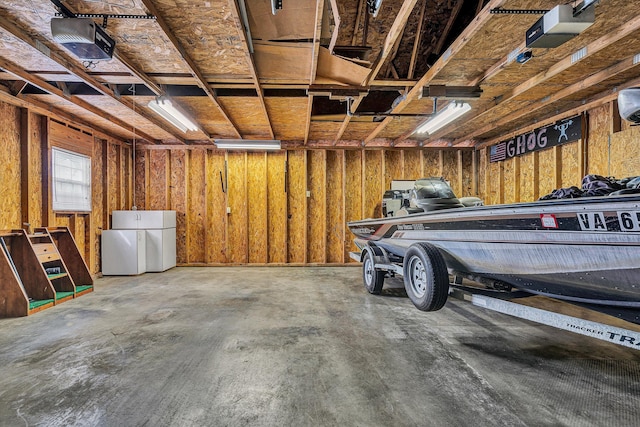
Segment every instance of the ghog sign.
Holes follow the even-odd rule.
[[[490,161],[493,162],[501,161],[535,151],[578,140],[582,137],[582,116],[576,116],[569,118],[560,120],[553,124],[538,128],[529,133],[521,134],[509,140],[500,142],[490,148]]]

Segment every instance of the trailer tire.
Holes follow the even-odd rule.
[[[404,257],[403,270],[403,276],[405,289],[411,301],[419,310],[426,311],[435,311],[441,309],[446,302],[448,296],[449,286],[449,278],[445,260],[437,248],[430,244],[426,243],[417,243],[409,247]]]
[[[375,260],[373,252],[370,250],[366,250],[364,254],[362,262],[363,270],[363,281],[366,289],[370,294],[379,295],[381,292],[383,287],[385,275],[383,271],[375,269]]]

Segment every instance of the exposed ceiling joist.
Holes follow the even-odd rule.
[[[8,92],[4,87],[0,86],[0,101],[5,102],[8,104],[27,109],[43,116],[55,118],[59,120],[66,121],[85,128],[92,131],[94,135],[98,134],[105,138],[112,137],[112,133],[98,126],[94,123],[90,123],[75,115],[58,110],[54,112],[49,104],[44,103],[32,98],[21,95],[16,96]],[[147,147],[153,147],[152,144]]]
[[[362,86],[368,86],[371,81],[374,81],[378,73],[387,59],[395,55],[403,32],[410,15],[418,0],[405,0],[388,34],[381,52],[381,54],[374,64],[368,76],[362,84]],[[351,120],[351,114],[347,114],[334,139],[335,145],[342,137]],[[361,96],[354,100],[353,105],[346,104],[351,113],[354,113],[364,98]]]
[[[568,106],[565,110],[558,114],[547,118],[532,125],[511,130],[511,134],[525,133],[530,132],[534,129],[553,123],[566,117],[581,113],[602,105],[608,102],[616,102],[618,95],[618,90],[640,86],[640,78],[639,78],[627,82],[615,90],[607,90],[588,99],[574,102],[573,105]],[[503,140],[505,137],[498,137],[486,140],[475,145],[475,149],[479,150],[495,144]]]
[[[0,27],[11,34],[18,39],[34,48],[64,68],[97,91],[117,101],[129,109],[144,117],[152,123],[170,134],[180,141],[184,143],[184,139],[165,123],[135,104],[135,100],[130,100],[119,96],[115,93],[109,87],[104,85],[86,72],[85,70],[76,63],[57,51],[54,46],[42,39],[31,36],[4,17],[0,15]],[[154,138],[148,141],[154,141]]]
[[[320,41],[322,29],[322,24],[324,9],[324,0],[316,0],[316,8],[313,47],[311,53],[311,63],[309,79],[309,86],[313,85],[316,77],[320,47]],[[304,144],[307,144],[311,126],[311,118],[313,102],[313,94],[308,94],[307,112],[305,120]]]
[[[470,85],[474,86],[479,84],[496,76],[502,71],[503,71],[508,64],[513,61],[512,56],[512,52],[516,51],[519,52],[523,51],[526,47],[526,42],[522,42],[518,47],[508,54],[502,58],[492,66],[485,71],[481,76],[479,76],[470,83]]]
[[[406,21],[402,18],[410,1],[389,2],[375,19],[365,12],[365,0],[298,0],[284,4],[284,13],[272,16],[267,0],[246,1],[247,13],[242,25],[233,4],[228,2],[134,1],[136,12],[145,13],[154,5],[162,14],[163,25],[151,22],[120,20],[109,27],[118,45],[112,61],[102,61],[90,70],[52,39],[47,27],[55,11],[50,0],[31,0],[27,2],[0,2],[0,17],[26,35],[14,39],[12,31],[0,30],[6,42],[0,46],[0,56],[55,88],[58,94],[51,96],[0,68],[0,83],[5,92],[50,105],[51,112],[59,108],[112,131],[114,138],[128,138],[129,132],[94,115],[97,107],[163,141],[163,146],[178,144],[172,134],[207,146],[201,132],[183,134],[146,108],[146,101],[161,93],[189,106],[189,115],[223,138],[234,138],[239,131],[247,138],[269,137],[271,132],[291,146],[322,148],[414,147],[419,145],[435,149],[464,148],[487,139],[511,134],[514,129],[578,106],[577,102],[599,93],[608,93],[634,77],[637,68],[630,64],[636,33],[622,25],[638,18],[632,3],[622,0],[595,2],[595,24],[568,43],[550,50],[534,50],[534,60],[518,64],[514,58],[526,49],[522,30],[535,22],[535,16],[488,17],[486,10],[476,13],[484,1],[489,9],[508,6],[515,1],[446,0],[438,10],[432,0],[417,0]],[[430,91],[437,85],[482,86],[484,93],[464,119],[432,135],[413,134],[420,121],[431,113],[432,100],[447,97]],[[128,11],[123,1],[60,0],[65,4],[94,16]],[[324,64],[322,53],[331,36],[345,49],[339,50],[342,61],[369,65],[358,70],[336,63]],[[249,29],[265,48],[254,53],[246,49],[239,34],[249,43]],[[332,8],[339,11],[342,24],[337,32],[326,28]],[[88,111],[67,101],[76,97],[94,106]],[[234,123],[230,125],[212,102],[213,95]],[[554,6],[553,0],[541,0],[536,6],[547,9]],[[352,97],[351,114],[345,114],[344,98]],[[563,60],[576,53],[575,66],[567,66]],[[365,46],[348,46],[359,42],[368,30]],[[356,87],[369,91],[366,99],[361,92],[348,92]],[[613,42],[601,47],[606,33]],[[589,53],[581,59],[583,45]],[[337,91],[323,91],[333,84]],[[386,75],[400,78],[382,80]],[[183,46],[190,55],[185,60]]]
[[[164,91],[161,87],[152,80],[147,74],[143,72],[136,66],[127,58],[123,55],[116,49],[114,53],[114,57],[119,61],[133,74],[137,77],[153,92],[158,96],[162,95]]]
[[[418,0],[404,0],[403,4],[398,13],[382,47],[381,53],[373,65],[370,73],[363,83],[362,86],[368,86],[370,81],[374,80],[387,59],[388,59],[393,52],[393,49],[402,33],[409,18]]]
[[[430,82],[444,67],[449,62],[451,57],[463,48],[466,44],[483,26],[492,16],[489,11],[490,9],[501,6],[506,0],[491,0],[486,7],[462,33],[454,42],[448,50],[449,54],[445,56],[441,56],[436,62],[408,93],[405,99],[400,102],[392,111],[392,113],[399,113],[421,94],[422,87]],[[364,140],[365,146],[375,138],[383,130],[384,130],[393,119],[392,117],[386,117]]]
[[[439,55],[442,51],[444,45],[450,33],[454,23],[458,16],[463,5],[464,1],[462,0],[455,0],[455,4],[453,8],[448,21],[433,52],[434,54]]]
[[[24,81],[20,80],[19,81],[15,81],[11,86],[10,88],[10,92],[15,96],[17,96],[21,94],[23,90],[27,87],[28,83]]]
[[[571,54],[556,63],[547,70],[536,75],[514,88],[503,96],[497,103],[503,103],[513,99],[523,94],[533,88],[545,82],[574,66],[578,66],[580,61],[576,62]],[[620,40],[640,29],[640,14],[604,36],[588,44],[585,48],[586,53],[582,56],[581,60],[593,55],[609,47]],[[487,107],[484,111],[474,116],[472,120],[480,120],[488,114],[490,107]],[[480,128],[467,136],[466,138],[474,138],[481,135]],[[482,127],[485,129],[489,126],[494,126],[493,122],[492,124]]]
[[[232,120],[229,115],[218,101],[217,97],[211,88],[193,60],[186,52],[184,48],[172,31],[153,3],[149,0],[141,0],[144,5],[150,13],[156,17],[156,21],[162,30],[165,36],[169,39],[173,46],[180,54],[199,85],[202,88],[223,117],[232,127],[237,137],[242,138],[237,126]]]
[[[352,35],[351,44],[353,46],[355,45],[358,33],[359,24],[362,16],[363,16],[363,11],[365,10],[365,6],[366,0],[358,0],[358,7]],[[364,40],[363,43],[364,45]]]
[[[412,52],[409,65],[407,77],[409,79],[413,79],[414,73],[417,57],[418,48],[419,48],[422,36],[422,29],[424,18],[426,8],[427,0],[423,0],[419,16],[418,24],[412,49]],[[409,87],[405,90],[408,91]]]
[[[244,30],[243,25],[244,25],[240,15],[240,11],[236,0],[231,3],[233,3],[232,10],[239,34],[244,43],[245,49],[245,54],[253,81],[255,89],[258,95],[264,116],[266,120],[269,132],[269,139],[275,139],[272,125],[265,102],[263,90],[260,85],[259,77],[258,77],[254,60],[249,48],[250,41],[247,38],[247,34]]]
[[[123,120],[104,111],[75,96],[65,94],[64,91],[29,73],[3,58],[0,58],[0,67],[13,74],[18,78],[23,80],[51,94],[63,99],[76,105],[98,116],[106,119],[129,132],[135,133],[144,139],[150,142],[154,142],[156,140],[144,132],[137,130]]]
[[[634,56],[631,56],[610,67],[590,76],[585,79],[564,88],[543,99],[533,102],[525,108],[519,110],[505,116],[499,120],[477,129],[466,137],[460,139],[463,140],[480,137],[484,134],[492,130],[506,125],[542,109],[554,103],[576,94],[585,89],[596,85],[619,74],[640,66],[635,60]]]
[[[354,98],[353,103],[347,102],[345,108],[349,110],[349,114],[347,114],[334,140],[334,145],[336,145],[343,135],[345,131],[351,120],[351,113],[355,112],[362,101],[366,95]]]

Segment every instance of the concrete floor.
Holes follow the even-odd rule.
[[[0,426],[97,426],[289,426],[636,426],[640,425],[640,352],[491,312],[451,299],[440,312],[424,313],[414,308],[396,279],[381,297],[367,294],[361,283],[360,268],[307,268],[287,267],[211,268],[176,268],[164,273],[98,279],[94,292],[23,319],[0,319]]]

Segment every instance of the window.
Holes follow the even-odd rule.
[[[53,199],[53,211],[72,211],[91,212],[91,161],[90,157],[57,148],[52,148],[53,189],[52,193]]]

